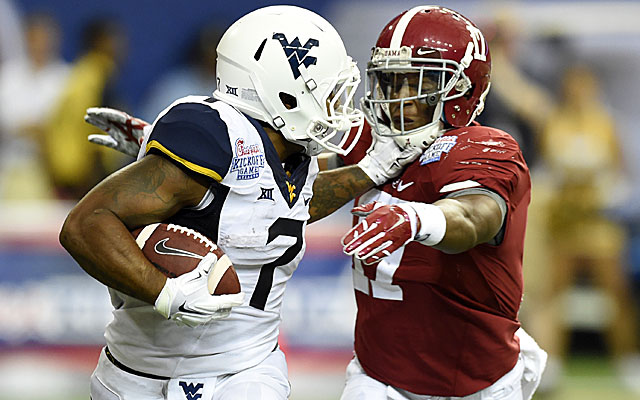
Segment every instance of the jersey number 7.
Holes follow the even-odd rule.
[[[280,236],[288,236],[296,238],[296,242],[290,247],[279,257],[275,260],[261,267],[259,278],[250,301],[250,306],[264,311],[269,293],[272,287],[275,268],[279,266],[285,265],[293,260],[302,248],[303,242],[303,238],[302,229],[305,221],[283,218],[279,218],[269,227],[267,245],[276,238]]]

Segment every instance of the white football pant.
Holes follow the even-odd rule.
[[[144,377],[129,373],[115,366],[106,356],[104,350],[100,354],[98,364],[91,377],[91,400],[184,400],[189,399],[212,400],[284,400],[288,398],[290,391],[287,366],[284,354],[280,349],[276,349],[260,364],[234,374],[201,378],[190,378],[154,379]]]

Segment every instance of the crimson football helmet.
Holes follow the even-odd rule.
[[[410,145],[426,148],[448,127],[461,127],[469,125],[484,109],[484,101],[490,87],[491,60],[488,45],[481,31],[468,19],[455,11],[440,6],[418,6],[404,12],[397,16],[384,27],[372,51],[371,59],[367,67],[367,76],[362,106],[369,122],[378,134],[394,137],[397,143],[403,147]]]

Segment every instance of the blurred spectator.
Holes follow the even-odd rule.
[[[547,227],[551,266],[547,271],[547,294],[537,301],[546,300],[545,308],[550,311],[546,325],[547,333],[537,337],[550,355],[550,374],[555,369],[559,371],[568,347],[568,332],[564,299],[570,287],[585,283],[600,289],[612,303],[611,310],[604,315],[608,349],[614,358],[624,381],[630,388],[640,391],[640,361],[636,354],[637,349],[635,324],[636,318],[623,266],[623,256],[627,243],[624,228],[609,217],[606,212],[621,180],[622,172],[621,154],[612,117],[603,102],[598,80],[594,72],[584,65],[572,65],[563,74],[562,91],[558,104],[547,121],[541,140],[541,156],[545,162],[553,187],[548,207]]]
[[[492,21],[483,28],[486,32],[492,59],[492,80],[491,95],[487,97],[484,112],[479,116],[478,121],[483,124],[491,126],[507,131],[518,141],[526,161],[530,168],[535,169],[538,159],[538,139],[541,130],[553,107],[554,98],[548,88],[538,83],[527,74],[519,58],[518,46],[521,42],[516,17],[505,10]]]
[[[42,158],[41,147],[46,121],[59,97],[69,70],[68,66],[60,57],[59,51],[60,39],[60,31],[56,21],[49,14],[34,14],[25,19],[25,35],[27,47],[27,57],[11,59],[0,67],[0,138],[2,142],[0,162],[0,198],[24,199],[43,198],[50,197],[50,189]]]
[[[122,61],[125,54],[126,38],[121,26],[111,19],[97,19],[87,23],[83,31],[84,52],[75,62],[60,100],[49,123],[45,143],[50,177],[58,197],[65,199],[76,199],[82,196],[101,179],[118,167],[121,160],[115,152],[103,149],[88,142],[87,135],[95,132],[92,127],[84,122],[83,118],[85,111],[88,107],[105,105],[118,106],[113,99],[108,98],[111,93],[111,86],[117,73],[118,64]]]
[[[222,33],[218,24],[208,24],[203,27],[188,41],[184,58],[178,67],[162,76],[152,87],[142,106],[140,114],[141,118],[151,122],[159,113],[177,99],[189,95],[210,95],[216,88],[216,48]]]
[[[0,0],[0,65],[9,60],[19,58],[25,58],[26,54],[25,45],[23,36],[22,23],[20,16],[15,7],[13,1],[9,0]]]
[[[523,274],[525,282],[525,290],[520,316],[523,325],[545,350],[544,329],[548,319],[543,297],[547,295],[546,288],[549,284],[547,270],[549,266],[546,229],[544,223],[548,218],[546,205],[549,189],[544,178],[539,172],[539,138],[548,118],[554,108],[555,98],[549,87],[533,79],[525,70],[525,64],[529,63],[534,57],[527,56],[530,52],[521,53],[521,48],[525,43],[520,31],[517,16],[504,8],[492,21],[487,22],[483,28],[489,41],[492,58],[492,86],[483,112],[478,119],[480,123],[496,127],[511,133],[519,143],[530,169],[532,181],[531,198],[528,214],[523,265]],[[550,46],[546,54],[551,53],[553,58],[564,57],[564,53],[553,53],[557,46]]]
[[[486,29],[492,54],[492,89],[480,121],[510,131],[519,142],[525,157],[532,167],[532,199],[530,207],[525,248],[524,272],[526,289],[521,316],[524,325],[551,356],[539,392],[545,392],[556,388],[562,376],[563,360],[568,354],[570,326],[567,321],[566,296],[574,286],[587,283],[598,288],[613,305],[606,331],[606,339],[626,386],[636,390],[640,388],[640,364],[636,355],[635,316],[622,260],[627,243],[623,228],[605,214],[621,180],[622,163],[612,116],[606,110],[596,76],[584,66],[567,67],[576,61],[566,37],[553,31],[528,45],[526,54],[518,54],[518,46],[523,42],[518,30],[518,22],[504,10]],[[565,75],[557,73],[566,69]]]

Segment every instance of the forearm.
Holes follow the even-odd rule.
[[[152,304],[161,290],[166,280],[163,274],[154,267],[144,256],[126,227],[112,212],[106,209],[97,209],[89,213],[74,210],[66,220],[60,234],[60,242],[84,270],[90,275],[104,284],[121,292]]]
[[[433,204],[439,207],[445,216],[446,224],[446,230],[443,239],[433,247],[447,253],[452,254],[464,252],[480,244],[490,241],[499,231],[501,224],[500,212],[496,203],[486,196],[468,196],[464,198],[450,198],[437,201]]]
[[[375,186],[374,182],[357,166],[353,165],[332,170],[320,172],[314,183],[313,190],[313,197],[311,201],[309,212],[311,216],[309,223],[314,222],[334,212],[351,200],[367,191]]]
[[[89,274],[107,286],[144,301],[153,304],[166,279],[143,255],[128,230],[113,213],[105,209],[98,209],[88,215],[84,215],[71,213],[64,225],[60,235],[60,240],[62,244],[83,269]]]
[[[468,215],[462,207],[453,200],[446,199],[435,202],[434,205],[439,207],[442,211],[445,217],[446,223],[446,230],[443,238],[438,244],[431,246],[448,254],[454,254],[463,252],[468,250],[475,246],[477,241],[477,233]]]
[[[170,162],[159,156],[151,155],[122,169],[108,177],[86,195],[69,214],[60,233],[60,242],[87,273],[106,285],[142,300],[153,304],[166,279],[143,255],[129,231],[135,228],[165,220],[182,208],[196,205],[205,193],[206,187],[190,178]]]

